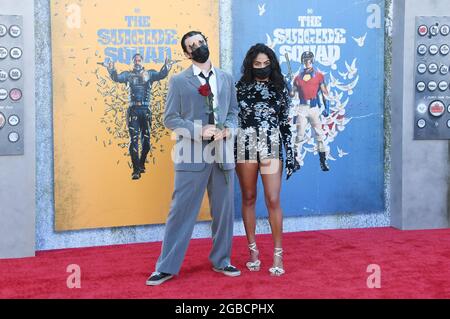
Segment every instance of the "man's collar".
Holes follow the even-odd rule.
[[[202,71],[197,65],[193,64],[192,67],[193,65],[193,74],[196,76],[198,76]],[[211,66],[211,70],[209,71],[212,71],[214,75],[216,75],[216,71],[212,65]],[[205,74],[205,76],[207,76],[210,74]]]
[[[309,74],[313,75],[315,73],[315,69],[314,68],[308,69],[304,68],[306,69],[303,69],[302,74]]]

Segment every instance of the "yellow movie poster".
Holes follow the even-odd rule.
[[[52,24],[53,91],[55,201],[55,227],[57,231],[165,223],[171,202],[174,172],[171,153],[174,142],[169,131],[162,125],[168,81],[170,77],[188,67],[191,62],[184,56],[180,43],[183,34],[191,30],[203,31],[208,38],[213,63],[219,66],[219,35],[218,0],[175,0],[167,1],[145,0],[57,0],[53,0],[51,4]],[[203,220],[210,219],[208,203],[206,195],[198,219]]]

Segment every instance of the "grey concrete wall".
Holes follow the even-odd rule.
[[[36,174],[35,155],[35,115],[34,94],[35,90],[34,67],[34,23],[33,19],[34,11],[34,5],[33,0],[0,0],[0,13],[4,15],[23,15],[24,26],[23,35],[25,40],[23,54],[25,68],[23,73],[24,79],[24,91],[25,111],[23,120],[25,125],[24,132],[24,156],[0,156],[0,258],[9,258],[34,256],[35,252],[35,178]]]
[[[391,221],[393,226],[402,229],[418,229],[445,228],[449,226],[448,211],[448,190],[449,166],[448,161],[449,155],[448,141],[442,140],[413,140],[414,120],[414,95],[415,87],[414,78],[415,35],[416,31],[415,22],[415,16],[441,16],[450,15],[449,1],[425,0],[400,0],[394,2],[394,29],[393,40],[394,46],[392,99],[394,107],[392,113],[392,148],[391,155],[392,159],[391,194]]]
[[[390,208],[394,213],[391,214],[391,223],[396,227],[402,228],[402,171],[402,159],[403,151],[402,142],[403,138],[402,134],[403,120],[403,90],[397,90],[403,87],[404,73],[403,75],[404,36],[404,25],[405,1],[397,1],[393,9],[395,17],[392,37],[395,41],[393,39],[393,59],[392,64],[394,65],[393,70],[392,81],[396,84],[392,86],[393,92],[391,96],[393,105],[397,106],[395,112],[391,113],[391,120],[392,144],[398,146],[391,149],[391,187],[392,191]]]
[[[50,15],[49,0],[35,0],[36,38],[36,51],[37,67],[36,71],[37,127],[37,216],[36,222],[37,250],[45,250],[59,248],[78,247],[158,241],[163,239],[164,225],[155,225],[61,232],[54,232],[53,163],[52,92],[51,66]],[[390,214],[388,208],[385,212],[370,214],[345,214],[322,216],[313,216],[284,218],[284,231],[291,232],[309,230],[375,227],[390,226]],[[221,65],[227,72],[232,72],[232,27],[231,0],[220,0],[220,19],[221,37],[220,41]],[[195,227],[193,237],[198,238],[210,237],[210,222],[200,222]],[[270,226],[266,217],[257,220],[257,234],[270,233]],[[245,235],[242,220],[236,219],[234,227],[234,235]],[[390,194],[389,179],[386,178],[386,197]],[[389,154],[390,141],[386,140],[386,154]],[[386,177],[389,173],[390,162],[386,161]],[[390,17],[392,13],[388,12],[386,16]],[[390,63],[385,68],[390,69]],[[388,4],[392,0],[387,0]]]

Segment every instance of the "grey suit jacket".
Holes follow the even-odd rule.
[[[201,85],[191,66],[182,72],[171,77],[167,94],[164,121],[165,126],[176,133],[177,141],[172,157],[175,163],[175,170],[200,171],[204,169],[207,163],[211,163],[211,154],[214,158],[214,162],[222,162],[224,169],[231,169],[235,168],[233,150],[237,125],[238,107],[233,79],[230,75],[215,67],[216,75],[218,96],[214,97],[218,102],[218,122],[231,129],[233,136],[223,141],[216,141],[209,143],[201,138],[202,127],[208,124],[208,110],[205,97],[200,95],[198,89]]]

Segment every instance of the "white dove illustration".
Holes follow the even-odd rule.
[[[330,71],[330,81],[329,83],[330,87],[337,87],[338,85],[342,85],[342,83],[334,77],[332,73]]]
[[[349,99],[347,96],[346,102],[345,100],[342,104],[340,100],[336,102],[336,106],[331,108],[334,111],[339,111],[339,112],[343,111],[343,113],[339,113],[340,115],[344,115],[345,113],[345,109],[349,101]]]
[[[347,69],[348,73],[348,79],[353,79],[355,75],[356,74],[358,69],[356,67],[356,58],[354,58],[352,62],[351,67],[345,60],[345,65]]]
[[[338,155],[340,158],[345,157],[343,156],[350,154],[346,152],[345,152],[341,149],[338,147],[337,146]]]
[[[274,48],[278,43],[277,39],[274,41],[272,41],[271,37],[266,32],[266,40],[267,38],[266,44],[269,48],[274,49]]]
[[[324,66],[329,67],[331,67],[334,71],[336,68],[335,69],[335,65],[336,61],[338,60],[332,57],[325,57],[317,61]]]
[[[352,95],[353,93],[353,89],[357,84],[359,80],[359,74],[356,79],[352,82],[348,84],[344,85],[336,85],[337,88],[342,91],[348,91],[348,95]]]
[[[333,129],[328,132],[327,143],[328,144],[334,141],[334,139],[337,135],[337,133],[335,128],[333,125]]]
[[[296,158],[300,165],[301,166],[305,165],[304,164],[304,159],[305,157],[307,152],[299,152]]]
[[[348,73],[349,72],[339,72],[341,71],[338,72],[340,76],[344,79],[347,79]]]
[[[309,148],[307,147],[303,147],[303,149],[307,152],[311,152],[312,154],[315,150],[314,147]]]
[[[259,16],[265,15],[264,14],[266,11],[265,6],[266,4],[265,3],[261,5],[258,4],[259,14]]]
[[[338,102],[342,99],[343,95],[343,93],[342,91],[339,95],[335,90],[332,91],[330,90],[331,84],[328,88],[329,93],[328,100],[334,104]]]
[[[330,154],[332,153],[328,154],[327,159],[329,160],[336,161],[336,159]]]
[[[348,118],[343,118],[339,120],[337,120],[337,122],[339,125],[343,125],[344,126],[348,124],[352,119],[352,117]]]
[[[355,40],[355,41],[359,47],[363,47],[364,45],[367,34],[367,32],[364,34],[365,35],[358,38],[356,38],[352,36],[353,40]]]

